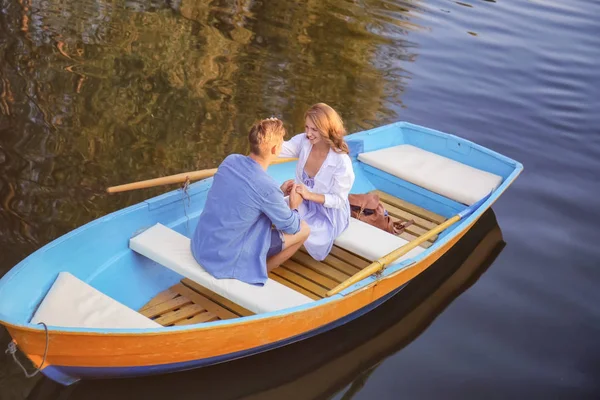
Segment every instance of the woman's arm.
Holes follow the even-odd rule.
[[[324,204],[325,200],[325,195],[312,192],[304,185],[302,184],[298,184],[296,191],[301,195],[304,200],[315,202],[320,204]]]
[[[295,158],[299,156],[302,145],[302,141],[306,134],[302,133],[294,136],[289,140],[283,142],[281,152],[279,156],[281,158]]]
[[[333,183],[326,194],[321,194],[310,192],[310,190],[303,185],[298,185],[297,190],[305,200],[313,201],[317,203],[322,204],[326,207],[331,208],[342,208],[345,204],[348,198],[348,195],[353,185],[355,178],[350,157],[344,157],[342,162],[336,168],[333,175]]]
[[[344,169],[340,174],[336,174],[333,179],[334,182],[329,192],[323,195],[324,197],[324,206],[330,208],[342,208],[346,203],[350,191],[353,185],[355,177],[350,164],[350,169]]]

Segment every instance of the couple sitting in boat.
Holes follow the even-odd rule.
[[[234,278],[254,285],[263,285],[267,279],[267,273],[289,259],[303,244],[311,256],[317,260],[323,260],[331,250],[335,238],[345,230],[349,223],[350,213],[348,195],[355,179],[347,146],[343,139],[345,132],[341,118],[332,108],[320,102],[312,107],[305,114],[305,133],[296,135],[290,141],[283,141],[286,132],[281,120],[274,118],[265,119],[252,126],[249,133],[251,152],[249,156],[236,154],[228,156],[219,167],[191,242],[192,253],[197,261],[216,278]],[[296,179],[286,181],[280,186],[265,172],[276,157],[298,157]]]

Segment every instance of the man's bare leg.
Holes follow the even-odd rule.
[[[284,242],[282,251],[267,259],[267,271],[269,272],[278,267],[296,253],[304,243],[310,234],[310,227],[303,221],[301,221],[300,231],[294,235],[284,234]]]

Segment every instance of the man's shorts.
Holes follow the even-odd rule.
[[[283,248],[284,240],[283,232],[276,229],[271,229],[270,247],[267,254],[267,259],[281,252]]]

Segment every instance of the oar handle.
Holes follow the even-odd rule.
[[[385,267],[432,237],[461,219],[460,215],[456,215],[410,242],[404,245],[375,261],[340,284],[329,291],[325,294],[329,297],[334,295],[377,272],[381,271]]]
[[[191,181],[205,179],[212,176],[217,172],[217,167],[212,169],[209,169],[182,173],[165,177],[157,178],[111,187],[107,189],[107,193],[114,193],[145,188],[148,188],[163,185],[178,183],[185,183],[188,179]]]
[[[157,178],[110,187],[107,190],[108,193],[114,193],[126,191],[146,188],[169,184],[182,183],[186,182],[187,180],[194,181],[208,178],[212,176],[217,172],[217,168],[209,169],[187,172],[164,177]],[[298,158],[278,158],[273,161],[272,165],[294,161]]]

